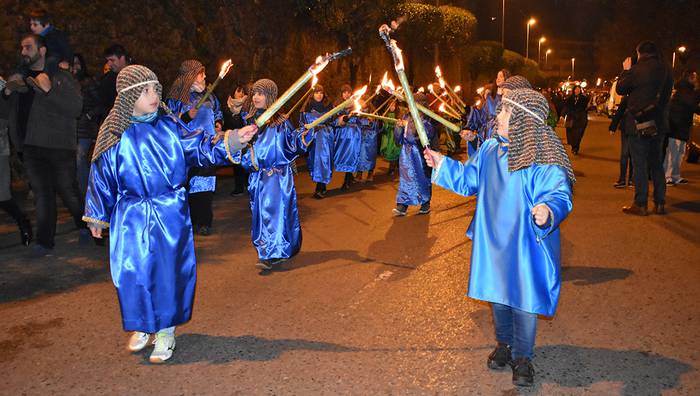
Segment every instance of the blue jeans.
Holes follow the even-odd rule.
[[[504,343],[510,345],[512,349],[512,359],[523,358],[532,359],[536,334],[537,316],[536,314],[523,311],[501,304],[492,303],[492,310],[496,336],[496,340],[500,343]]]
[[[84,197],[86,193],[91,163],[91,156],[90,147],[94,144],[95,140],[91,138],[78,138],[78,141],[76,155],[76,163],[78,187],[82,197]]]

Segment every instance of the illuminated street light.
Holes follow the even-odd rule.
[[[547,49],[547,51],[545,53],[545,64],[547,67],[548,63],[548,56],[553,52],[552,49]]]
[[[571,75],[572,79],[574,78],[575,74],[575,58],[571,58]]]
[[[533,18],[530,18],[527,22],[526,41],[526,58],[529,58],[529,39],[530,27],[534,25],[536,22],[537,21]]]
[[[676,54],[676,52],[683,53],[685,53],[686,49],[686,47],[685,46],[681,46],[674,50],[672,57],[672,68],[675,68]]]
[[[543,35],[538,41],[538,61],[537,59],[538,65],[541,61],[541,46],[546,40],[546,39]]]

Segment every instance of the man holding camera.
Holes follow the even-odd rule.
[[[656,45],[650,41],[644,41],[636,47],[638,62],[633,65],[630,56],[623,61],[623,71],[619,78],[616,90],[619,95],[627,95],[627,109],[625,113],[625,131],[628,135],[634,172],[633,176],[635,191],[633,205],[623,207],[623,213],[642,216],[647,216],[649,171],[654,185],[654,214],[665,214],[665,179],[663,165],[663,140],[668,131],[667,109],[673,83],[670,67],[663,62]]]

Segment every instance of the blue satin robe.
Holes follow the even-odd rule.
[[[477,154],[464,164],[446,157],[439,168],[432,173],[435,184],[465,196],[477,195],[477,204],[475,213],[466,235],[473,241],[468,296],[475,299],[506,305],[527,312],[553,317],[556,310],[560,291],[560,239],[559,226],[572,210],[572,190],[564,168],[554,165],[535,165],[513,172],[508,171],[508,153],[507,140],[497,135],[484,143]],[[546,226],[540,227],[534,223],[531,209],[542,202],[551,209],[552,216]]]
[[[346,124],[342,127],[336,125],[335,132],[334,157],[334,167],[336,171],[343,172],[353,172],[357,171],[362,141],[362,136],[360,120],[357,116],[350,116]]]
[[[231,157],[223,140],[213,147],[207,134],[188,131],[168,116],[160,116],[152,122],[133,124],[124,131],[119,142],[106,151],[92,164],[85,203],[85,221],[110,227],[110,264],[112,280],[117,290],[125,330],[152,333],[190,321],[196,281],[196,261],[186,187],[189,167],[204,167],[228,164]]]
[[[379,123],[366,118],[360,118],[359,123],[361,131],[361,143],[359,159],[356,170],[361,172],[374,170],[376,165],[376,161],[378,146]]]
[[[415,126],[410,115],[405,115],[404,119],[408,120],[408,124],[404,132],[404,128],[400,126],[396,126],[394,130],[394,136],[396,143],[401,146],[401,150],[399,158],[399,187],[396,198],[397,204],[410,205],[421,205],[431,200],[432,188],[430,177],[430,168],[428,168],[422,154],[423,148],[417,135],[415,130]],[[422,117],[425,130],[429,140],[433,141],[435,137],[435,132],[432,124],[427,117]]]
[[[215,128],[216,121],[223,124],[223,115],[218,98],[213,94],[209,96],[200,109],[196,118],[206,115],[208,122],[203,125],[201,121],[197,121],[197,125],[205,126],[204,131],[212,136],[216,133]],[[206,176],[197,175],[190,178],[188,190],[190,194],[209,191],[213,193],[216,189],[216,175]],[[200,93],[196,92],[190,92],[189,103],[186,104],[176,99],[170,98],[166,100],[166,104],[171,111],[177,115],[187,112],[198,103],[199,100],[204,96],[204,92]]]
[[[483,142],[492,137],[496,127],[496,123],[497,109],[501,102],[503,96],[498,94],[494,97],[488,94],[484,100],[484,104],[480,110],[472,117],[471,113],[468,122],[468,129],[472,130],[477,132],[477,138],[475,141],[476,149],[474,149],[473,145],[468,145],[468,152],[469,156],[473,156],[478,148]]]
[[[238,153],[234,161],[239,162],[244,169],[249,172],[249,184],[248,188],[252,218],[252,242],[258,253],[259,260],[267,260],[281,258],[290,258],[299,252],[303,240],[298,212],[296,191],[291,164],[301,154],[305,153],[313,140],[313,131],[309,131],[306,137],[302,135],[303,127],[295,131],[290,122],[286,120],[278,126],[265,126],[259,130],[253,146]],[[246,121],[251,124],[256,117],[252,117]]]
[[[309,150],[307,163],[311,177],[314,182],[328,184],[332,180],[335,132],[334,128],[324,123],[314,129],[315,136]],[[300,126],[310,123],[322,115],[313,109],[312,111],[300,113]]]

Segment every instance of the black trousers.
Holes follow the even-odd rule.
[[[202,192],[189,194],[188,199],[192,223],[194,227],[203,226],[211,227],[213,218],[213,210],[212,205],[214,194],[214,192],[208,191]]]
[[[655,204],[664,204],[666,188],[663,164],[664,153],[662,152],[664,136],[660,134],[652,137],[641,136],[637,134],[632,134],[628,136],[634,170],[633,175],[635,191],[634,199],[635,205],[642,207],[646,207],[648,202],[648,182],[650,173],[654,188],[653,197]]]
[[[234,192],[241,193],[247,189],[248,185],[248,179],[249,175],[247,171],[243,167],[239,165],[233,165],[234,183],[235,183],[234,188]]]
[[[623,183],[633,180],[633,171],[634,167],[632,163],[630,147],[629,136],[623,128],[620,132],[621,140],[620,165],[620,172],[618,182]]]
[[[53,248],[56,229],[57,214],[56,201],[56,193],[58,193],[74,220],[76,227],[80,229],[87,227],[82,220],[84,208],[83,198],[79,195],[76,177],[76,150],[54,149],[24,145],[24,162],[29,180],[34,194],[37,220],[36,239],[37,243],[46,248]]]

